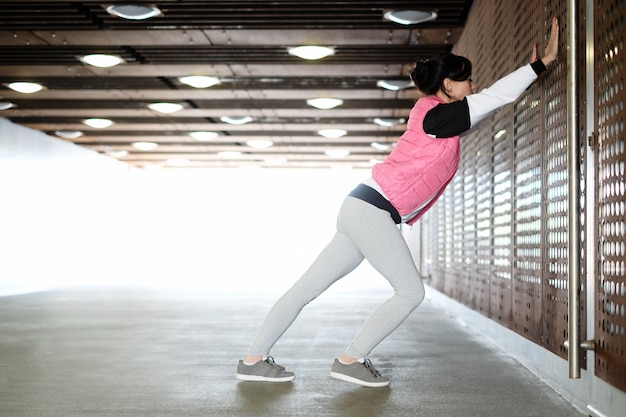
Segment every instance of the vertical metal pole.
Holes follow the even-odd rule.
[[[587,349],[587,364],[591,370],[595,363],[595,340],[595,307],[596,292],[595,285],[597,250],[596,244],[597,234],[595,221],[596,217],[596,202],[595,187],[589,185],[596,184],[595,166],[596,162],[595,148],[597,139],[594,133],[596,116],[595,111],[595,17],[595,0],[586,0],[585,17],[585,55],[586,67],[584,93],[585,101],[584,109],[586,113],[585,126],[585,136],[589,141],[586,148],[585,161],[584,167],[586,184],[585,189],[585,217],[590,220],[585,222],[586,249],[586,276],[581,277],[586,283],[586,298],[585,303],[586,307],[586,323],[580,325],[586,327],[587,341],[581,343],[581,349]]]
[[[567,117],[568,185],[569,191],[568,195],[569,257],[568,310],[568,347],[569,378],[580,378],[580,319],[579,315],[580,307],[580,222],[579,218],[580,210],[580,174],[579,155],[578,90],[577,86],[578,76],[577,66],[578,62],[578,38],[577,33],[578,9],[577,0],[568,0],[567,39],[567,106],[568,110]]]

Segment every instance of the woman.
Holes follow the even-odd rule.
[[[353,270],[365,259],[390,282],[395,294],[375,310],[343,354],[331,366],[331,377],[369,387],[389,386],[389,379],[378,372],[366,357],[386,337],[402,323],[424,298],[424,285],[397,223],[414,224],[437,200],[455,175],[460,159],[460,134],[469,130],[495,110],[516,100],[531,83],[557,58],[559,22],[553,17],[545,56],[538,60],[535,45],[530,63],[509,74],[478,94],[472,94],[476,86],[471,77],[472,65],[466,58],[447,53],[435,59],[417,63],[411,74],[413,82],[423,95],[411,110],[406,132],[402,136],[393,152],[384,161],[373,168],[372,177],[360,184],[344,201],[338,216],[336,234],[307,271],[273,306],[243,360],[239,361],[237,376],[239,380],[276,382],[293,381],[295,375],[276,364],[269,354],[270,349],[293,322],[303,307],[318,296],[332,284]]]

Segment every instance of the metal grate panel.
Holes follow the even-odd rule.
[[[514,245],[513,262],[513,329],[536,342],[540,343],[541,317],[541,278],[542,268],[541,247],[543,243],[541,225],[542,208],[541,191],[543,186],[541,169],[542,161],[541,148],[536,146],[536,135],[540,130],[541,114],[534,104],[539,101],[538,91],[533,89],[520,99],[515,106],[514,147],[514,166],[513,172],[514,192],[513,241]]]
[[[626,333],[626,179],[625,168],[626,152],[625,148],[626,90],[624,78],[626,60],[624,47],[626,27],[624,21],[626,13],[626,0],[601,0],[596,3],[595,51],[596,61],[596,130],[598,138],[598,148],[596,154],[597,177],[598,183],[596,187],[598,247],[599,248],[597,294],[595,310],[596,331],[596,375],[626,392]]]
[[[461,267],[463,271],[464,295],[462,302],[485,315],[489,315],[490,307],[490,287],[491,245],[491,212],[490,208],[491,192],[491,151],[489,133],[489,122],[482,131],[462,139],[462,156],[461,167],[455,181],[462,185],[462,191],[458,202],[459,212],[463,217],[463,231],[455,236],[462,236],[463,254]],[[494,54],[490,54],[485,50],[493,48],[494,37],[490,37],[489,31],[484,27],[487,23],[481,20],[476,26],[472,25],[470,38],[487,47],[473,51],[469,58],[476,64],[473,73],[473,78],[482,85],[491,82],[485,68],[494,67]],[[479,9],[471,12],[477,14],[491,15],[496,11],[500,10],[485,2],[477,5]],[[497,20],[491,19],[495,24],[492,30],[496,32],[503,27]]]
[[[512,311],[512,214],[513,181],[512,170],[513,153],[512,134],[513,130],[512,115],[513,110],[510,105],[501,110],[498,116],[491,125],[491,139],[486,145],[490,145],[491,160],[490,169],[491,179],[490,198],[491,219],[490,230],[492,237],[492,255],[490,285],[490,317],[507,327],[511,327],[513,322]],[[513,32],[513,27],[510,23],[514,20],[513,3],[506,2],[493,9],[492,18],[495,23],[493,30],[495,34],[491,38],[493,42],[492,48],[501,52],[492,55],[494,62],[491,69],[487,69],[490,73],[489,83],[506,74],[508,69],[514,66],[516,48],[510,48],[511,39],[517,39]]]
[[[541,146],[537,146],[542,130],[541,90],[535,86],[527,90],[513,106],[513,170],[512,174],[513,186],[513,250],[512,303],[513,329],[536,343],[541,343],[541,313],[542,265],[541,246],[544,242],[541,228],[543,179],[542,174],[543,159]],[[515,50],[528,51],[537,40],[538,34],[535,22],[542,22],[543,18],[539,1],[528,4],[516,4],[514,13],[515,31],[518,35]]]
[[[545,87],[543,91],[544,127],[544,191],[543,195],[545,211],[543,219],[543,225],[545,240],[543,248],[544,267],[543,278],[543,301],[542,310],[543,320],[542,339],[545,347],[563,357],[567,357],[567,352],[563,344],[568,334],[568,225],[568,184],[567,127],[567,77],[562,75],[567,73],[566,59],[560,59],[553,66],[545,78]],[[546,8],[549,14],[555,14],[566,9],[566,2],[562,0],[546,1]],[[560,24],[564,33],[568,30],[566,20]],[[584,68],[584,62],[577,67]],[[543,41],[547,40],[547,30]],[[581,329],[584,338],[584,325]],[[581,322],[585,322],[583,314]],[[564,44],[561,50],[565,50]]]
[[[506,107],[474,133],[462,140],[462,159],[459,172],[439,203],[423,221],[436,220],[438,266],[431,269],[433,285],[455,299],[508,327],[565,358],[566,354],[561,347],[567,336],[566,287],[567,267],[567,236],[564,232],[567,215],[566,92],[564,63],[560,63],[526,91],[514,105]],[[528,61],[533,44],[547,42],[550,16],[564,14],[564,1],[537,0],[523,3],[508,2],[497,4],[485,1],[475,1],[464,32],[454,51],[467,56],[476,64],[473,76],[481,89]],[[528,55],[520,55],[517,51],[528,51]],[[493,54],[494,49],[503,53]]]
[[[436,264],[429,268],[433,285],[450,296],[510,328],[563,358],[568,356],[562,345],[568,335],[568,247],[567,96],[565,52],[557,63],[513,105],[500,112],[479,131],[463,139],[463,157],[459,173],[438,204],[424,217],[421,227],[421,253]],[[580,132],[588,131],[587,120],[595,120],[595,153],[588,152],[587,142],[581,140],[581,168],[594,156],[595,183],[590,183],[585,171],[581,169],[581,273],[594,278],[595,288],[586,288],[586,279],[581,284],[581,337],[586,339],[587,291],[594,291],[595,355],[595,375],[615,387],[626,392],[626,175],[626,88],[623,77],[626,72],[625,33],[626,0],[601,0],[596,3],[594,29],[595,55],[594,114],[587,118],[586,88],[580,88]],[[536,39],[547,40],[549,16],[561,16],[561,31],[567,32],[565,0],[542,0],[494,6],[485,0],[475,2],[464,33],[455,50],[478,63],[473,78],[485,85],[523,63],[521,56],[491,58],[484,52],[494,50],[527,50]],[[580,85],[585,86],[585,5],[581,3],[579,33]],[[512,30],[516,36],[511,38],[501,26],[484,24],[500,20],[513,21]],[[595,204],[595,219],[586,218],[587,193]],[[595,259],[596,271],[586,271],[588,256]],[[586,230],[594,230],[596,241],[588,246]],[[496,14],[509,18],[495,19]],[[565,51],[564,38],[560,50]],[[588,254],[587,248],[597,248]]]

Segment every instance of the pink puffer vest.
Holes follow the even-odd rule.
[[[419,99],[411,110],[406,132],[401,136],[394,151],[382,162],[373,167],[372,175],[401,216],[407,215],[428,203],[418,215],[406,223],[413,224],[432,206],[441,195],[454,176],[458,168],[460,159],[460,140],[459,136],[447,138],[434,138],[425,133],[423,129],[423,121],[427,112],[444,101],[435,96],[427,96]]]

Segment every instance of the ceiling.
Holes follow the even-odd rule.
[[[74,139],[62,138],[139,167],[224,167],[255,166],[325,168],[339,166],[366,168],[386,157],[405,125],[381,126],[373,122],[376,118],[405,120],[417,96],[413,87],[392,92],[376,85],[379,80],[406,80],[413,63],[451,50],[461,34],[472,0],[344,1],[275,0],[213,1],[131,1],[135,4],[155,4],[163,14],[146,20],[128,20],[108,14],[105,7],[121,2],[93,1],[20,0],[0,2],[0,104],[12,103],[12,107],[0,111],[1,117],[59,138],[58,131],[81,131],[83,135]],[[435,11],[439,16],[433,21],[407,26],[383,20],[384,11],[410,9]],[[313,62],[288,54],[287,47],[315,44],[334,47],[334,55]],[[89,53],[103,53],[121,56],[125,62],[114,67],[100,68],[83,63],[79,58]],[[217,76],[222,83],[208,88],[192,88],[177,78],[190,75]],[[323,111],[307,105],[307,98],[328,97],[343,99],[343,105]],[[15,80],[41,83],[45,89],[31,94],[18,93],[6,87]],[[179,112],[163,114],[146,107],[152,102],[174,102],[184,106]],[[88,118],[108,118],[115,123],[107,128],[91,128],[82,122]],[[189,136],[190,131],[218,132],[217,138],[202,142]],[[319,135],[319,129],[345,129],[346,135],[332,139]],[[238,125],[223,122],[220,117],[250,116],[254,121]],[[154,150],[140,150],[131,145],[139,141],[159,144]],[[253,148],[247,142],[260,139],[272,140],[271,147]],[[327,150],[349,150],[347,156],[328,156]]]

